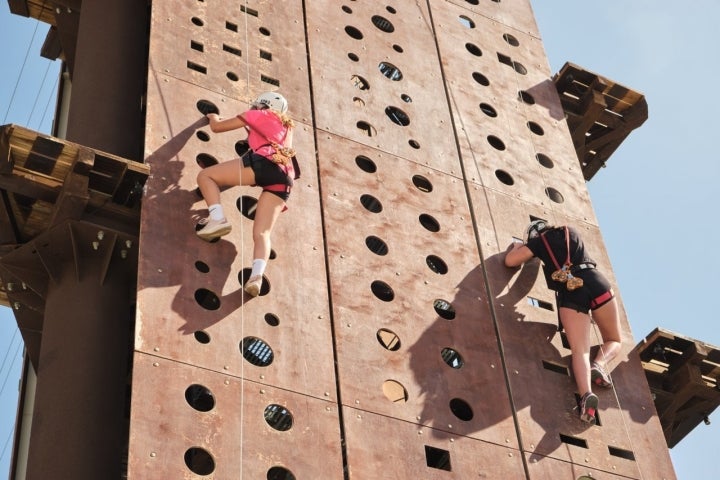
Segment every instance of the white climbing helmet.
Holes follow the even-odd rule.
[[[252,105],[257,108],[263,107],[264,106],[282,113],[285,113],[288,109],[288,102],[283,96],[278,93],[272,92],[266,92],[259,95]]]
[[[532,221],[528,226],[526,230],[526,238],[528,241],[539,236],[542,232],[550,227],[547,221],[539,219]]]

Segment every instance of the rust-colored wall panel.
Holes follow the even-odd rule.
[[[213,440],[232,433],[202,421],[175,416],[188,405],[176,394],[192,382],[211,382],[215,391],[244,388],[243,409],[253,408],[269,395],[286,408],[323,412],[324,448],[341,468],[343,447],[350,478],[527,478],[551,478],[547,472],[586,471],[637,478],[656,468],[673,470],[669,459],[644,439],[662,435],[647,391],[627,393],[631,385],[644,382],[638,360],[627,354],[613,373],[619,397],[601,391],[601,426],[587,427],[577,420],[568,352],[556,331],[554,301],[534,263],[518,271],[503,267],[503,252],[513,236],[521,236],[531,214],[581,228],[601,269],[614,279],[528,1],[464,2],[301,2],[153,3],[145,157],[153,169],[143,209],[130,470],[142,479],[145,470],[171,476],[184,471],[182,444],[165,445],[162,463],[144,455],[155,446],[144,442],[166,427],[156,412],[167,407],[172,423],[223,459],[240,444]],[[204,99],[218,106],[223,117],[241,112],[258,92],[277,87],[259,76],[277,80],[299,127],[294,139],[304,171],[273,234],[274,257],[266,274],[272,292],[251,300],[242,295],[237,275],[250,266],[251,224],[233,205],[240,196],[256,197],[258,190],[239,186],[221,194],[234,231],[215,245],[202,242],[193,233],[194,222],[205,213],[204,203],[194,194],[199,155],[208,154],[221,161],[235,156],[235,145],[244,135],[212,134],[202,121],[196,102]],[[314,438],[286,454],[276,443],[248,444],[240,458],[260,477],[270,465],[297,462],[296,478],[318,478]],[[252,334],[272,346],[275,361],[267,367],[251,365],[240,355],[239,341]],[[237,428],[238,414],[219,405],[213,420]],[[196,295],[202,287],[219,296],[218,310],[204,308]],[[264,435],[267,425],[251,418],[245,431]],[[445,451],[452,460],[451,474],[427,462],[441,462]],[[505,151],[492,146],[487,137],[494,134],[505,143]],[[623,334],[628,347],[633,337],[623,314]],[[157,368],[171,373],[149,382]],[[279,319],[278,327],[266,323],[267,313]],[[155,396],[161,400],[149,406],[141,400]],[[527,123],[535,122],[543,131],[533,133]]]
[[[309,89],[302,5],[301,0],[286,0],[282,2],[249,0],[245,1],[221,0],[205,1],[190,0],[180,1],[153,1],[151,23],[150,52],[150,69],[229,97],[249,102],[262,92],[279,90],[290,100],[293,117],[304,122],[310,119]]]
[[[458,174],[460,170],[442,78],[425,2],[398,2],[392,6],[370,2],[352,2],[348,5],[336,3],[329,7],[327,2],[308,2],[309,43],[317,128],[413,161],[453,174]],[[399,108],[407,117],[408,125],[403,126],[392,121],[386,108]],[[382,74],[380,63],[390,64],[387,75],[398,72],[403,77],[394,80]],[[359,128],[359,121],[372,125],[374,133],[369,137],[366,129]],[[366,81],[363,85],[358,76]]]
[[[633,338],[621,304],[620,308],[624,353],[619,356],[613,374],[616,390],[596,392],[600,399],[600,426],[586,427],[579,422],[575,410],[575,384],[570,372],[570,350],[563,345],[561,335],[556,332],[557,320],[553,293],[546,288],[538,262],[530,262],[520,269],[507,269],[501,262],[502,252],[513,236],[521,235],[529,206],[511,197],[491,191],[482,196],[473,193],[474,203],[487,202],[491,211],[507,213],[495,217],[495,239],[483,233],[483,241],[487,246],[485,266],[490,282],[500,337],[503,345],[513,399],[524,449],[539,463],[551,457],[634,478],[647,478],[648,472],[672,472],[669,457],[654,458],[655,446],[647,441],[662,434],[648,389],[637,388],[647,383],[637,356],[632,353]],[[577,222],[559,215],[546,217],[557,224],[573,223],[581,230],[589,252],[612,281],[612,274],[599,230],[594,226]],[[530,297],[551,305],[552,310],[527,302]],[[592,334],[594,344],[600,344],[599,331]],[[496,237],[501,243],[493,244]]]
[[[128,477],[146,480],[161,480],[187,478],[269,478],[267,472],[273,467],[286,469],[299,478],[342,478],[342,465],[337,407],[334,403],[200,368],[138,352],[134,361],[133,374],[134,380],[130,435]],[[207,455],[197,454],[194,470],[186,463],[186,453],[190,448],[201,449],[212,458],[212,466],[202,461]]]
[[[390,416],[517,447],[506,389],[488,387],[504,383],[499,354],[481,272],[462,183],[456,178],[338,138],[322,136],[317,147],[321,155],[332,148],[334,162],[321,162],[329,260],[341,392],[344,404]],[[398,381],[407,391],[407,403],[393,402],[382,393],[386,380]],[[463,399],[472,410],[472,419],[461,420],[451,412],[450,403],[453,398]],[[397,350],[385,349],[376,337],[380,329],[386,329],[397,335],[400,345]],[[459,368],[453,368],[444,362],[441,353],[447,347],[460,354],[465,364]],[[375,214],[362,206],[361,195],[371,194],[385,207]],[[433,307],[437,300],[448,301],[454,310],[453,319],[443,318]],[[381,255],[370,249],[365,241],[370,235],[385,242],[387,252]],[[378,171],[372,173],[363,171],[353,160],[359,155],[373,161]],[[419,221],[420,215],[430,215],[438,222],[439,232],[428,231]],[[393,297],[373,294],[372,283],[385,282],[393,291]],[[419,174],[426,180],[424,192],[412,184]],[[437,273],[430,268],[428,261],[442,270]]]
[[[455,479],[462,480],[478,478],[499,479],[515,479],[526,478],[519,451],[505,446],[482,441],[371,413],[361,410],[345,407],[343,412],[348,451],[349,478],[354,480],[375,479],[379,480],[410,479]]]
[[[243,133],[211,134],[195,105],[200,99],[217,104],[224,115],[243,111],[247,106],[170,77],[156,74],[148,93],[148,131],[153,133],[146,142],[147,156],[153,175],[148,181],[142,220],[142,256],[139,272],[137,349],[218,371],[263,381],[323,398],[335,393],[332,355],[317,355],[317,351],[332,351],[316,178],[312,164],[303,164],[303,175],[293,191],[288,210],[279,219],[272,237],[276,258],[270,260],[266,276],[271,285],[270,294],[251,299],[242,292],[239,276],[244,268],[250,268],[252,259],[252,224],[235,206],[237,199],[244,196],[257,198],[259,188],[238,187],[222,192],[221,200],[234,230],[217,243],[205,243],[194,234],[194,223],[206,213],[205,203],[195,194],[195,178],[200,168],[195,158],[201,154],[210,154],[221,162],[235,157],[234,142],[245,138]],[[268,368],[251,365],[243,359],[239,346],[241,339],[248,336],[256,336],[268,343],[276,355]],[[311,161],[314,149],[311,135],[303,124],[298,124],[295,144],[302,161]],[[199,289],[207,289],[218,296],[220,307],[212,311],[198,303]],[[280,326],[272,327],[263,320],[268,313],[279,317]],[[203,345],[194,336],[199,331],[208,334],[211,342]],[[208,134],[209,142],[201,141],[196,132]],[[310,293],[304,289],[310,282],[314,287]],[[200,261],[208,271],[198,270]]]

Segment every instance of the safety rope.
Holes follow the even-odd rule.
[[[252,268],[247,278],[243,278],[243,283],[240,285],[243,290],[241,304],[241,332],[240,337],[241,353],[243,357],[241,361],[240,384],[241,388],[240,409],[240,444],[239,448],[240,466],[240,480],[242,480],[244,471],[243,468],[244,463],[243,459],[244,447],[244,425],[245,377],[245,332],[244,328],[245,324],[245,318],[244,301],[245,297],[244,286],[252,275]],[[248,9],[248,0],[244,0],[244,5],[241,9],[241,13],[244,17],[244,49],[246,76],[246,99],[250,100],[250,67]],[[241,264],[241,269],[242,265],[245,260],[245,247],[244,222],[242,218],[240,222]],[[240,199],[240,208],[241,218],[245,211],[244,198],[245,196],[241,194]],[[243,161],[241,157],[238,163],[240,184],[242,184],[242,177]]]
[[[460,137],[460,132],[462,132],[462,136],[469,146],[472,144],[469,136],[468,130],[457,101],[451,90],[446,85],[446,95],[450,105],[454,105],[456,112],[454,115],[451,109],[451,115],[457,120],[460,127],[460,131],[455,131],[459,143]],[[470,152],[477,176],[477,180],[485,192],[485,203],[490,206],[490,201],[487,194],[483,177],[478,161],[475,155],[475,150],[470,147]],[[622,413],[622,407],[614,383],[612,387],[616,401],[622,417],[626,436],[631,447],[634,452],[634,445],[631,438],[628,426]],[[439,55],[439,44],[432,20],[428,24],[436,43],[436,47]],[[516,73],[514,79],[518,94],[520,97],[521,86]],[[537,159],[538,153],[534,139],[531,138],[531,142],[533,153]],[[475,218],[472,209],[473,203],[471,198],[468,194],[468,199],[471,210],[471,217]],[[505,123],[507,127],[508,131],[512,131],[512,126],[509,119],[505,119]],[[504,361],[502,353],[504,350],[503,346],[499,341],[499,347],[501,354],[501,361]],[[636,463],[641,480],[643,480],[642,468]],[[545,173],[541,172],[543,182],[546,183],[547,178]],[[467,183],[467,172],[465,172],[464,167],[461,162],[461,168],[466,176],[464,177]],[[522,449],[522,438],[518,430],[518,438]],[[527,123],[528,119],[527,115],[523,112],[521,114]],[[479,250],[482,257],[482,244],[478,242]],[[489,305],[494,316],[494,308],[492,302]],[[495,224],[492,213],[490,213],[491,223]],[[416,5],[422,13],[422,10],[416,0]],[[431,7],[428,1],[427,6],[428,10],[431,11]],[[511,66],[515,69],[515,62],[513,61]],[[500,239],[496,237],[496,241],[500,244]],[[496,325],[496,331],[499,337],[499,331]],[[492,294],[492,292],[488,290],[488,294]],[[489,286],[489,281],[485,283]],[[598,334],[597,329],[594,334]],[[442,79],[445,81],[444,74]],[[461,146],[458,143],[458,148]]]
[[[616,387],[611,375],[608,370],[606,364],[605,371],[610,379],[611,387],[615,400],[618,406],[618,412],[621,418],[626,435],[632,452],[636,452],[634,443],[630,434],[630,429],[625,418],[625,416]],[[603,341],[598,329],[597,325],[594,320],[591,323],[591,327],[595,335],[597,341],[599,345],[599,349],[603,359],[605,359],[605,352],[603,348]],[[640,480],[644,480],[641,464],[636,461],[635,463],[638,469]]]
[[[618,410],[623,423],[623,428],[631,449],[634,453],[635,449],[630,433],[630,430],[625,419],[625,417],[616,387],[611,378],[611,387],[618,406]],[[590,320],[592,329],[600,346],[600,351],[604,359],[605,357],[605,353],[602,347],[603,343],[596,327],[594,320]],[[521,87],[516,68],[516,62],[511,60],[512,66],[516,73],[513,77],[514,78],[517,91],[518,98],[520,98],[520,92],[525,90],[521,88]],[[530,143],[532,147],[532,152],[536,159],[539,152],[536,147],[536,142],[532,135],[530,135]],[[640,480],[644,480],[641,465],[637,462],[636,463]],[[520,112],[527,125],[530,119],[525,113],[525,107]],[[546,176],[543,171],[541,174],[543,178],[543,182],[546,183]],[[520,100],[524,103],[524,100]]]

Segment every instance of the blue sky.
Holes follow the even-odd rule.
[[[637,343],[657,326],[720,347],[720,331],[715,307],[703,308],[704,299],[713,297],[720,262],[707,245],[720,236],[720,225],[714,212],[720,168],[715,145],[716,112],[720,111],[720,101],[714,80],[720,77],[720,58],[715,51],[720,44],[720,3],[716,0],[696,0],[689,2],[650,0],[583,2],[575,0],[534,0],[533,5],[552,71],[556,73],[567,60],[641,92],[647,97],[650,118],[624,142],[588,186],[630,322]],[[48,25],[9,14],[7,1],[0,1],[0,45],[4,45],[0,80],[0,124],[17,123],[44,132],[50,132],[59,62],[51,62],[38,56]],[[6,478],[11,451],[10,439],[16,412],[21,345],[11,310],[1,307],[0,318],[0,478]],[[710,426],[701,425],[670,452],[680,480],[720,477],[720,462],[714,461],[720,441],[720,417],[716,413]],[[19,79],[23,88],[14,89]]]

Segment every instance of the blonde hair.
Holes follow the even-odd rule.
[[[294,123],[290,116],[285,113],[280,112],[276,110],[272,110],[273,113],[278,116],[278,117],[281,121],[283,125],[284,126],[290,128],[294,127]]]

